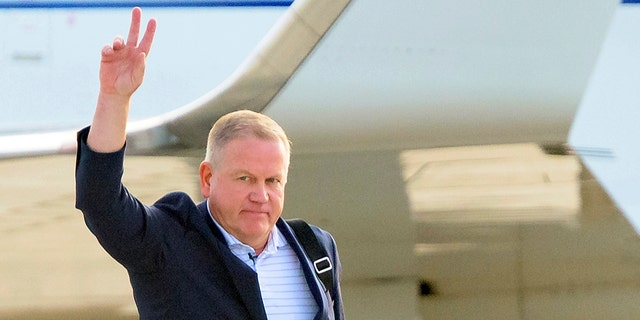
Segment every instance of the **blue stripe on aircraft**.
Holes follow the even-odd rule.
[[[636,3],[636,4],[640,3],[640,0],[622,0],[622,2],[620,3],[625,4]]]
[[[18,9],[47,8],[51,9],[58,8],[114,8],[123,7],[130,8],[135,6],[146,7],[283,7],[291,5],[294,0],[187,0],[183,1],[169,0],[73,0],[59,0],[55,1],[33,0],[12,1],[10,0],[0,0],[0,9]]]

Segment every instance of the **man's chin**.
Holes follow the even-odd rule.
[[[257,236],[266,234],[270,232],[273,226],[268,219],[252,219],[252,221],[247,221],[244,225],[244,229],[247,234],[251,234]]]

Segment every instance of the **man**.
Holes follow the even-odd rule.
[[[151,19],[138,45],[141,10],[134,7],[127,41],[119,37],[102,49],[100,72],[100,90],[92,126],[79,131],[76,176],[76,207],[82,210],[87,225],[108,253],[128,270],[140,319],[343,319],[343,314],[339,280],[340,263],[333,238],[325,231],[313,226],[313,232],[326,251],[333,268],[333,281],[329,289],[322,284],[303,248],[287,223],[281,219],[291,146],[281,127],[268,117],[251,111],[240,111],[229,114],[218,120],[211,130],[205,158],[199,169],[201,191],[206,201],[196,205],[185,193],[169,193],[150,207],[142,204],[121,184],[128,112],[131,96],[143,81],[146,57],[151,47],[156,28],[156,21]]]

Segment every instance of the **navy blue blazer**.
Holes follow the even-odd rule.
[[[128,270],[136,304],[141,319],[267,319],[262,300],[256,273],[230,251],[222,234],[210,219],[205,201],[196,205],[186,193],[178,192],[168,194],[151,206],[146,206],[129,193],[121,182],[123,171],[124,149],[114,153],[95,153],[86,144],[87,127],[78,133],[78,149],[76,163],[76,207],[83,212],[85,223],[107,252]],[[334,267],[333,295],[323,286],[290,227],[281,218],[276,224],[299,258],[308,284],[320,310],[314,319],[344,319],[340,287],[340,263],[334,240],[328,232],[312,226],[313,231],[327,251]]]

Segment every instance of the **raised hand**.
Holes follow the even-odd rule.
[[[123,37],[116,37],[111,46],[107,45],[103,47],[102,52],[100,70],[100,89],[102,94],[114,94],[124,96],[131,96],[136,89],[141,85],[144,75],[146,59],[152,44],[156,28],[156,22],[154,18],[148,22],[146,30],[142,39],[138,45],[138,41],[140,33],[141,13],[141,9],[136,7],[132,11],[131,23],[128,37],[125,44]]]
[[[131,25],[126,42],[120,37],[116,37],[112,45],[103,46],[100,67],[100,90],[92,125],[87,138],[87,143],[94,151],[103,152],[113,152],[122,148],[126,139],[126,125],[130,106],[131,96],[142,83],[145,71],[146,59],[152,44],[156,29],[156,19],[150,19],[142,40],[138,43],[140,32],[141,9],[136,7],[132,11]]]

